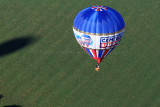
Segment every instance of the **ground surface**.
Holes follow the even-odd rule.
[[[160,54],[159,39],[160,41],[159,30],[160,16],[159,12],[160,8],[160,2],[157,0],[105,0],[97,1],[75,0],[1,0],[0,3],[0,107],[11,105],[19,105],[25,107],[114,107],[158,107],[160,104],[160,71],[159,67],[160,65],[159,60]],[[96,62],[87,55],[81,48],[75,40],[72,30],[72,25],[74,18],[78,12],[84,8],[97,4],[112,7],[121,13],[126,23],[126,31],[124,37],[121,42],[113,52],[104,59],[101,65],[101,71],[99,72],[94,71],[94,69]]]

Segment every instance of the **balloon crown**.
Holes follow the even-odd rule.
[[[104,11],[108,9],[106,8],[108,7],[99,5],[97,6],[92,6],[91,9],[95,11]]]

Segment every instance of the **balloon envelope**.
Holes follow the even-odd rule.
[[[96,59],[99,64],[103,59],[105,57],[116,47],[122,38],[123,37],[125,24],[123,19],[121,15],[115,10],[109,7],[103,6],[93,6],[86,8],[79,12],[75,18],[73,24],[73,30],[75,37],[82,48],[94,59]]]

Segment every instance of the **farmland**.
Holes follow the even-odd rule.
[[[159,34],[160,13],[159,15],[160,6],[159,8],[160,2],[157,0],[138,0],[134,1],[130,0],[105,0],[97,1],[75,0],[0,0],[0,107],[11,105],[19,105],[25,107],[122,107],[158,107],[160,104],[160,68],[159,70],[160,62],[160,46],[159,42],[160,38]],[[82,49],[77,42],[72,31],[73,20],[78,12],[87,7],[99,4],[111,7],[118,11],[123,17],[126,25],[123,39],[115,49],[115,50],[106,57],[101,64],[101,71],[97,73],[94,69],[96,61],[89,57]]]

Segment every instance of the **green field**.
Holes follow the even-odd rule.
[[[0,107],[11,105],[19,105],[25,107],[160,107],[160,45],[159,41],[160,39],[159,32],[160,16],[159,12],[160,8],[160,0],[112,0],[90,1],[82,0],[0,0]],[[77,42],[72,31],[73,20],[78,12],[87,7],[98,4],[111,7],[120,12],[124,19],[126,25],[125,30],[126,30],[122,40],[115,50],[106,57],[101,64],[101,71],[97,73],[94,69],[96,61],[89,57],[82,49]]]

